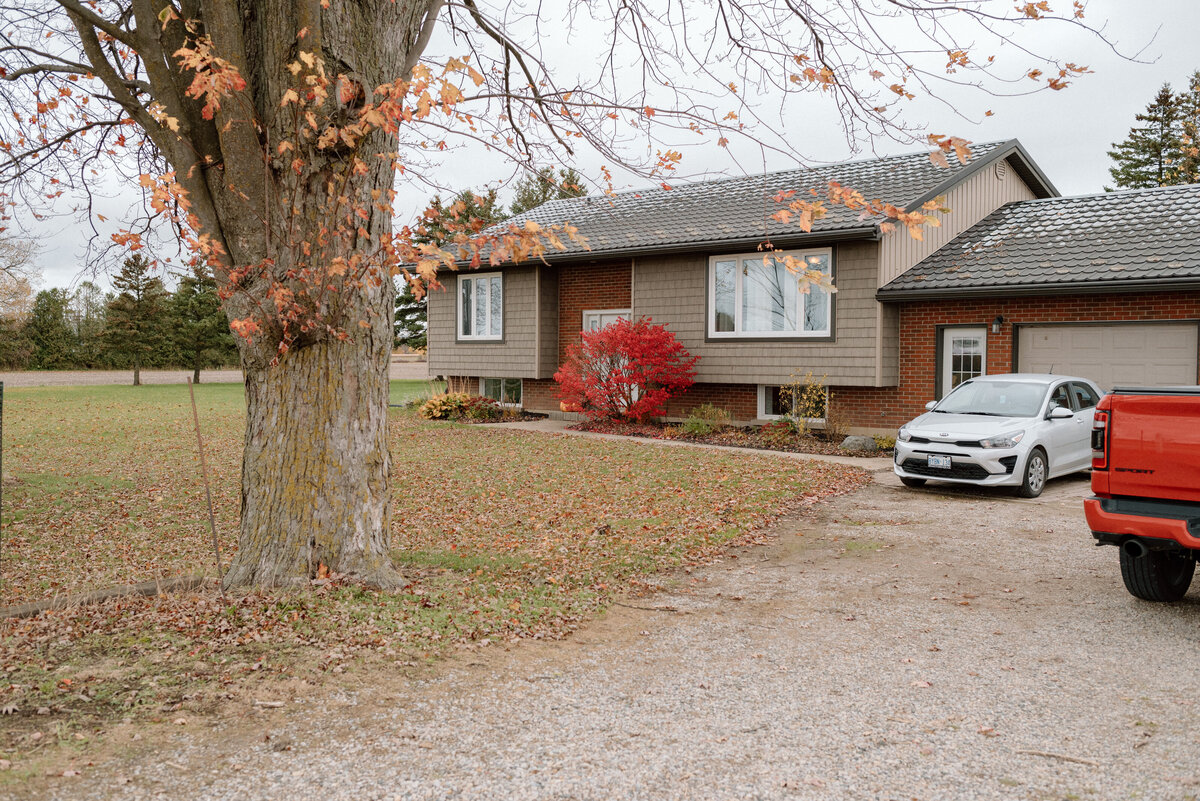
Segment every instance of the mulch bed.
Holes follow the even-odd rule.
[[[818,434],[794,435],[781,435],[777,433],[764,433],[762,428],[729,426],[706,435],[695,435],[684,432],[680,426],[650,422],[641,423],[613,420],[585,421],[569,426],[571,430],[645,438],[786,452],[857,457],[891,456],[891,449],[873,451],[841,449],[838,442],[822,439]]]

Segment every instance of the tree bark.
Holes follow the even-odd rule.
[[[227,586],[288,584],[317,575],[322,566],[373,586],[392,587],[398,581],[389,557],[389,525],[387,417],[388,399],[387,344],[373,333],[357,341],[326,340],[288,354],[278,366],[246,370],[247,423],[242,482],[242,525],[239,550],[225,578]]]
[[[200,384],[200,374],[201,370],[199,364],[195,364],[193,370],[193,384]]]
[[[269,336],[256,343],[239,342],[246,383],[247,425],[243,463],[241,527],[238,550],[225,577],[226,587],[284,585],[307,582],[324,568],[374,586],[389,588],[399,583],[389,550],[388,361],[391,347],[394,286],[389,275],[347,284],[327,301],[340,307],[345,338],[323,333],[294,342],[286,352],[277,353]],[[277,276],[303,263],[305,245],[331,240],[326,231],[337,222],[323,217],[330,201],[329,187],[336,186],[355,208],[369,210],[355,241],[332,245],[325,258],[369,251],[391,228],[391,213],[371,201],[391,191],[395,177],[391,161],[375,156],[397,150],[396,138],[378,131],[367,136],[352,153],[297,144],[306,169],[297,175],[288,159],[276,160],[272,144],[264,152],[258,130],[240,130],[241,120],[232,116],[230,133],[221,137],[225,172],[209,171],[208,181],[225,243],[235,264],[253,264],[268,258]],[[318,0],[241,0],[241,15],[231,20],[216,2],[206,28],[246,77],[269,142],[297,141],[286,115],[278,113],[281,95],[295,82],[284,66],[296,58],[297,48],[317,51],[331,75],[345,73],[367,89],[400,78],[440,2],[436,0],[362,0],[334,3],[324,10]],[[347,165],[357,155],[369,168],[351,174]],[[264,163],[270,164],[271,182],[261,181]],[[289,219],[276,199],[288,197]],[[260,219],[274,220],[269,236]],[[239,315],[235,305],[226,305],[231,319]],[[296,36],[301,27],[308,31],[298,45]],[[229,185],[255,191],[228,192]],[[284,246],[282,232],[287,231],[292,242]],[[224,132],[221,111],[215,120]]]
[[[133,362],[133,386],[141,386],[140,377],[140,361],[139,357],[135,356]]]

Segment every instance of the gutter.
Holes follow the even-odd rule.
[[[511,267],[538,263],[557,264],[587,261],[599,261],[611,258],[648,256],[683,253],[700,253],[718,251],[737,252],[755,248],[769,240],[779,249],[802,244],[869,240],[877,241],[882,237],[877,223],[867,226],[829,231],[821,231],[771,237],[767,235],[732,239],[667,244],[656,246],[641,246],[591,251],[578,251],[567,253],[548,253],[540,259],[532,259],[523,263],[504,262],[494,267]],[[456,269],[468,269],[469,261],[460,261],[456,263]],[[479,269],[494,268],[484,263]]]
[[[992,286],[978,287],[955,287],[924,289],[881,289],[874,294],[877,301],[894,303],[923,300],[949,300],[988,297],[1002,298],[1013,297],[1079,295],[1092,295],[1128,292],[1183,291],[1200,290],[1200,277],[1176,279],[1147,279],[1116,282],[1060,283],[1023,284],[1009,287]]]

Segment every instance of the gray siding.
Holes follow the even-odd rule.
[[[810,371],[817,377],[824,375],[828,385],[877,386],[878,312],[874,296],[880,271],[878,242],[839,244],[835,249],[835,284],[839,290],[834,296],[835,342],[706,340],[708,256],[704,254],[638,258],[634,279],[632,312],[634,316],[648,316],[668,327],[692,355],[699,355],[696,380],[701,382],[777,384]]]
[[[541,265],[538,269],[539,296],[538,313],[539,317],[538,356],[538,378],[550,379],[558,369],[559,288],[558,269]]]
[[[923,227],[923,240],[914,239],[902,225],[882,239],[879,287],[884,286],[998,208],[1008,202],[1035,199],[1035,194],[1005,159],[997,164],[1005,165],[1003,178],[999,177],[996,165],[989,165],[950,190],[945,197],[945,203],[950,212],[940,217],[941,227]]]
[[[877,363],[877,386],[896,386],[899,382],[899,348],[900,344],[899,321],[899,306],[895,304],[877,304],[880,318],[879,335],[880,342]]]
[[[445,287],[444,291],[435,290],[430,293],[428,305],[428,368],[431,375],[441,375],[526,378],[538,378],[538,347],[537,326],[539,297],[536,266],[504,269],[503,341],[497,342],[456,342],[457,300],[457,274],[439,276]]]

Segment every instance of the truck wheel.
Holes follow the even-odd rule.
[[[922,478],[915,478],[902,476],[899,477],[902,484],[907,487],[914,488],[919,488],[925,486],[927,480]]]
[[[1148,550],[1141,556],[1131,556],[1123,546],[1120,550],[1120,565],[1123,580],[1129,593],[1142,600],[1158,602],[1171,602],[1180,600],[1188,590],[1195,570],[1195,562],[1192,556],[1160,550]]]
[[[1024,498],[1036,498],[1041,494],[1044,487],[1048,471],[1046,454],[1039,446],[1031,452],[1026,462],[1023,481],[1017,492],[1018,496]]]

